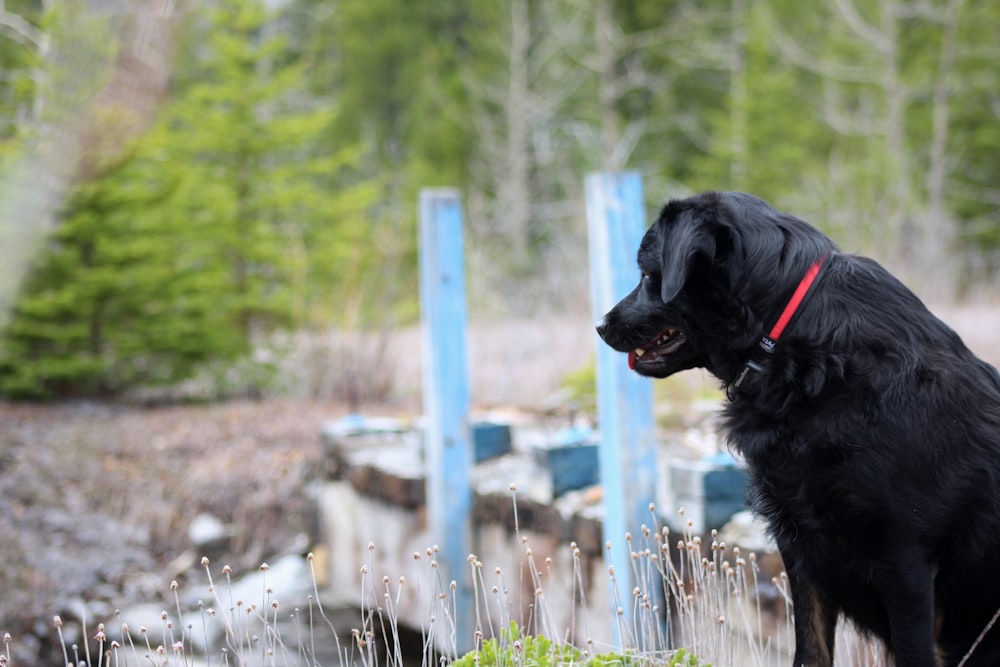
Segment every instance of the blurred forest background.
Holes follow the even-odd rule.
[[[874,255],[932,303],[995,293],[1000,256],[1000,4],[989,0],[672,0],[655,3],[631,0],[5,0],[0,12],[0,395],[27,398],[106,396],[208,376],[216,394],[264,390],[277,360],[309,335],[335,330],[364,332],[366,365],[375,366],[387,332],[418,319],[416,201],[422,186],[457,186],[464,192],[471,314],[480,319],[588,313],[582,175],[593,170],[633,169],[643,174],[651,217],[666,199],[708,189],[748,190],[823,227],[844,249]]]

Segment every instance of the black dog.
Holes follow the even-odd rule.
[[[704,367],[720,379],[730,398],[722,416],[728,442],[744,457],[750,472],[751,504],[766,520],[783,558],[793,591],[796,641],[794,666],[832,666],[836,619],[842,612],[863,630],[883,638],[899,667],[957,666],[1000,609],[1000,373],[970,352],[954,331],[932,315],[911,291],[871,259],[841,253],[830,239],[806,223],[744,193],[709,193],[667,204],[638,249],[639,285],[606,315],[597,330],[610,347],[629,354],[629,365],[642,375],[661,378],[691,367]],[[966,665],[1000,665],[1000,622],[984,635]]]

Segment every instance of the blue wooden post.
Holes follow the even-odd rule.
[[[473,642],[471,581],[466,562],[470,551],[470,520],[472,505],[470,474],[473,459],[468,416],[470,406],[466,333],[467,326],[461,200],[458,191],[451,189],[423,189],[420,194],[420,286],[424,371],[424,406],[427,419],[426,452],[427,497],[432,538],[439,547],[438,561],[445,592],[451,580],[457,581],[455,618],[457,648],[461,652],[471,647]],[[438,637],[441,649],[450,647],[450,638]],[[443,617],[437,627],[446,627]]]
[[[633,582],[630,554],[625,538],[627,531],[632,533],[635,547],[639,545],[641,524],[650,525],[649,503],[655,501],[656,463],[656,444],[651,381],[629,370],[626,357],[597,340],[597,385],[600,438],[599,455],[604,503],[604,539],[613,546],[608,564],[614,567],[618,590],[627,618],[631,614]],[[592,307],[597,321],[635,286],[640,278],[635,255],[646,228],[641,177],[635,173],[602,173],[587,174],[585,182],[591,281]]]

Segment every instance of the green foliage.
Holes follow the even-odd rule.
[[[26,283],[0,350],[0,393],[26,398],[106,393],[139,383],[172,382],[188,376],[199,363],[213,357],[234,358],[248,351],[248,344],[227,309],[218,302],[218,282],[225,279],[219,267],[206,264],[193,271],[184,265],[197,260],[172,231],[161,210],[154,208],[138,181],[140,164],[129,160],[101,180],[80,186],[68,203],[63,220],[50,245]]]
[[[194,27],[205,36],[197,57],[185,65],[197,71],[164,112],[160,122],[124,158],[74,190],[47,251],[39,258],[14,307],[12,321],[0,343],[0,394],[29,398],[105,394],[147,384],[173,383],[189,377],[210,361],[216,366],[248,357],[256,335],[281,326],[303,326],[347,318],[362,306],[335,298],[356,287],[364,266],[350,267],[358,247],[372,241],[364,214],[376,196],[370,183],[356,174],[357,151],[322,148],[319,140],[329,121],[327,110],[302,104],[295,94],[305,86],[298,65],[275,66],[283,43],[262,30],[269,18],[258,0],[227,0],[209,8]],[[266,369],[250,370],[244,360],[241,375],[266,380]]]
[[[596,414],[596,363],[592,357],[587,364],[569,373],[562,378],[561,386],[569,393],[569,399],[577,405],[584,412],[590,414]]]
[[[0,79],[0,148],[23,129],[19,120],[27,115],[34,104],[36,89],[36,84],[31,72],[39,63],[37,50],[38,46],[28,38],[11,31],[8,35],[9,39],[0,39],[0,61],[3,65],[3,75]],[[21,17],[30,26],[35,26],[41,19],[42,9],[40,0],[11,0],[4,5],[5,9]]]
[[[0,393],[87,393],[185,377],[210,358],[225,364],[246,356],[256,335],[278,328],[388,327],[417,317],[415,205],[420,187],[455,186],[465,193],[473,306],[547,310],[576,307],[586,298],[582,286],[567,295],[565,274],[576,271],[582,247],[581,185],[585,172],[611,165],[643,172],[651,209],[668,197],[704,189],[747,189],[823,225],[847,249],[914,267],[912,277],[938,276],[938,264],[920,267],[932,253],[933,222],[958,256],[970,258],[963,279],[993,285],[1000,251],[1000,211],[995,185],[1000,168],[995,29],[1000,13],[997,3],[924,2],[904,17],[889,11],[889,1],[805,4],[789,0],[642,3],[614,0],[603,13],[587,3],[463,0],[403,4],[392,0],[288,0],[210,0],[176,7],[171,95],[154,128],[114,165],[87,155],[84,183],[74,182],[46,256],[36,258],[33,277],[23,283],[13,261],[0,262],[5,288],[24,287],[13,311],[4,293],[0,322],[12,322],[0,350]],[[50,48],[40,49],[13,28],[0,35],[0,159],[14,162],[31,153],[32,137],[53,136],[77,122],[78,108],[113,81],[120,43],[115,34],[129,19],[91,10],[85,1],[8,0],[3,9],[43,35]],[[48,221],[0,222],[0,247],[26,251],[24,226]],[[597,35],[614,35],[601,53]],[[949,34],[956,47],[948,60]]]
[[[663,663],[651,657],[633,653],[603,653],[589,658],[580,650],[566,643],[556,643],[544,636],[527,634],[512,620],[508,627],[501,630],[500,637],[486,640],[480,649],[472,651],[451,663],[455,667],[555,667],[565,665],[579,665],[583,667],[639,667]],[[709,663],[702,664],[695,655],[682,648],[670,654],[665,664],[669,667],[712,667]]]
[[[512,620],[507,628],[501,630],[500,637],[486,640],[478,651],[473,651],[451,663],[456,667],[507,667],[515,665],[529,667],[550,667],[570,663],[581,663],[582,655],[579,650],[566,644],[557,644],[542,635],[528,635]]]

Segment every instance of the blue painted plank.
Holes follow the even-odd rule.
[[[440,550],[438,561],[445,592],[450,581],[457,581],[456,597],[458,608],[455,612],[457,649],[468,650],[474,643],[471,584],[466,562],[471,549],[470,530],[472,495],[470,472],[473,462],[473,450],[468,419],[470,405],[466,333],[467,325],[461,197],[457,191],[452,189],[423,189],[420,194],[419,244],[420,288],[424,369],[424,408],[428,420],[426,439],[427,493],[431,533]],[[445,641],[438,648],[450,649],[450,642]]]
[[[652,382],[629,370],[625,356],[611,349],[598,339],[596,366],[600,441],[599,455],[604,507],[603,538],[613,546],[607,564],[614,567],[618,588],[627,618],[631,612],[632,570],[625,534],[631,531],[637,548],[641,525],[650,525],[649,503],[654,502],[657,469],[655,424],[653,414]],[[636,252],[646,228],[642,183],[639,175],[631,172],[617,173],[604,172],[587,174],[585,184],[591,281],[591,302],[596,321],[637,285],[639,277],[636,261]]]

